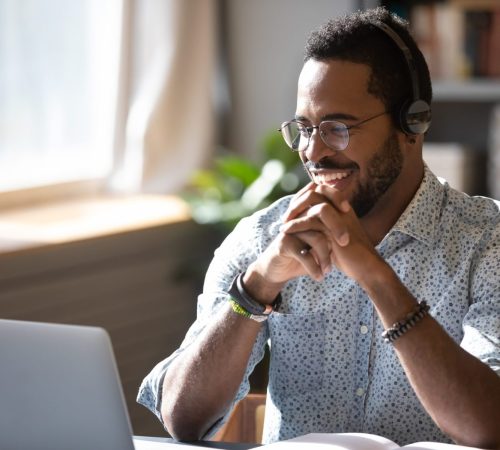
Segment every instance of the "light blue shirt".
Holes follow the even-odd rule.
[[[271,353],[268,393],[263,441],[270,442],[290,438],[312,432],[365,432],[386,436],[401,445],[417,441],[449,441],[424,410],[409,383],[392,346],[383,342],[381,323],[368,296],[355,282],[334,268],[321,283],[306,276],[289,281],[282,291],[283,302],[278,312],[274,312],[263,326],[254,346],[245,376],[232,406],[249,392],[248,376],[264,354],[264,346],[269,342]],[[392,229],[377,247],[377,251],[393,268],[402,281],[417,299],[427,301],[432,315],[456,342],[500,374],[500,203],[483,197],[469,197],[452,189],[426,169],[424,179],[414,198]],[[155,367],[141,385],[137,400],[159,416],[163,377],[170,363],[191,344],[227,301],[227,291],[234,276],[248,267],[277,235],[290,200],[287,196],[267,208],[241,221],[216,252],[207,274],[203,293],[199,298],[197,319],[191,327],[179,349]],[[227,419],[229,412],[217,426]]]

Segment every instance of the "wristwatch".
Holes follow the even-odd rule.
[[[282,298],[280,293],[271,305],[265,305],[252,298],[245,289],[243,285],[243,281],[244,271],[235,277],[228,292],[231,299],[236,303],[239,308],[235,308],[233,304],[233,309],[235,312],[260,322],[266,320],[271,313],[279,308]]]

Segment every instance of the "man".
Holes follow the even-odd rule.
[[[154,369],[141,386],[138,400],[154,411],[174,437],[184,440],[208,438],[226,418],[234,404],[248,393],[248,376],[263,355],[265,343],[270,340],[271,357],[264,437],[266,443],[312,432],[367,432],[383,435],[402,445],[413,441],[434,440],[488,448],[500,448],[500,281],[499,203],[485,198],[470,198],[439,181],[424,164],[422,157],[423,134],[430,123],[431,88],[427,67],[404,22],[379,8],[332,20],[310,36],[306,47],[305,62],[299,78],[296,117],[280,128],[285,140],[299,155],[312,181],[295,196],[284,198],[264,210],[244,219],[216,252],[199,299],[198,317],[178,350]]]

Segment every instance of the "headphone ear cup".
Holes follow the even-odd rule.
[[[431,122],[431,109],[429,104],[423,100],[415,100],[404,104],[400,110],[399,123],[403,132],[416,135],[425,133],[429,129]]]

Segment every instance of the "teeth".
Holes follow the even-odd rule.
[[[322,184],[330,182],[336,180],[340,180],[347,177],[350,174],[347,172],[336,172],[338,173],[318,174],[314,174],[314,176],[316,184]]]

